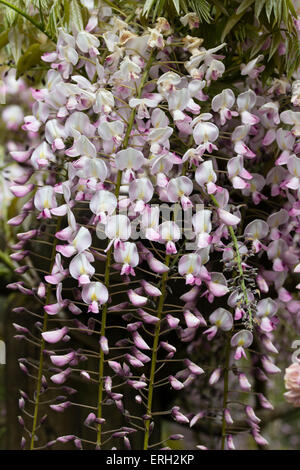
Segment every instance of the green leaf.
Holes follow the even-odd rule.
[[[267,39],[268,35],[269,34],[264,34],[256,41],[252,49],[251,50],[250,59],[251,59],[256,56],[259,51],[260,51]]]
[[[45,52],[45,46],[40,45],[42,44],[35,43],[30,46],[27,50],[20,58],[17,63],[17,69],[16,78],[18,78],[29,70],[34,66],[40,63],[41,59],[41,55]]]
[[[8,26],[12,26],[14,23],[17,17],[17,12],[13,9],[8,7],[4,9],[3,16],[4,16],[3,21],[5,18],[5,22]]]
[[[58,29],[58,25],[60,24],[61,18],[61,3],[59,0],[55,0],[52,5],[49,14],[48,22],[47,24],[46,31],[50,33],[53,37],[57,37]]]
[[[286,3],[286,5],[292,16],[297,17],[297,13],[296,11],[293,3],[292,0],[287,0]]]
[[[282,37],[280,32],[278,32],[273,35],[271,45],[270,47],[268,60],[270,61],[273,56],[277,50],[281,41],[282,41]]]
[[[236,10],[236,14],[239,15],[241,13],[245,12],[252,3],[254,3],[255,0],[243,0],[243,1],[240,5],[238,9]]]
[[[223,5],[220,0],[212,0],[212,1],[216,7],[217,8],[226,16],[229,16],[229,13],[228,12]]]
[[[150,11],[155,1],[156,0],[146,0],[145,5],[144,3],[143,14],[144,16],[148,17]]]
[[[269,22],[270,22],[270,19],[272,11],[274,5],[273,4],[273,0],[267,0],[266,6],[265,8],[267,17]],[[278,3],[282,1],[281,0],[277,0]]]
[[[229,18],[222,33],[221,40],[221,42],[223,42],[225,38],[230,32],[234,27],[240,20],[242,18],[246,11],[244,11],[238,15],[234,15]]]
[[[285,1],[283,1],[282,6],[282,19],[285,24],[288,25],[289,16],[289,12],[287,2]]]
[[[114,10],[117,11],[125,16],[127,15],[119,8],[120,7],[115,6],[113,2],[109,0],[103,0],[103,2],[107,4],[109,6]],[[129,1],[128,3],[130,3]]]
[[[285,71],[288,79],[289,79],[294,72],[299,67],[300,61],[300,46],[299,42],[292,34],[288,34],[286,40],[286,49],[288,52],[285,56]]]
[[[172,0],[177,13],[179,14],[180,12],[180,5],[179,0]]]
[[[63,24],[67,26],[68,26],[70,19],[70,4],[69,0],[64,0],[64,11]]]
[[[70,3],[69,18],[68,27],[69,31],[74,30],[74,29],[78,32],[84,30],[85,25],[87,19],[86,8],[81,5],[79,1],[80,0],[71,0]]]
[[[273,0],[273,6],[275,18],[275,19],[278,24],[281,20],[283,8],[283,5],[287,2],[280,0]]]
[[[17,63],[21,55],[21,50],[22,46],[23,36],[20,32],[16,26],[11,28],[8,34],[9,43],[11,50],[15,63]]]
[[[4,31],[0,34],[0,49],[1,49],[8,44],[9,41],[8,36],[8,30]]]
[[[210,13],[210,4],[206,1],[208,0],[190,0],[190,6],[192,10],[196,13],[199,18],[200,22],[206,21],[204,22],[209,23],[210,23],[212,19]]]
[[[266,2],[266,0],[256,0],[255,5],[255,17],[258,19],[264,6]]]
[[[181,0],[181,7],[184,13],[187,14],[189,10],[188,11],[188,7],[186,1],[187,0]]]
[[[156,3],[155,8],[153,13],[152,18],[153,21],[162,14],[163,8],[166,0],[161,0]]]

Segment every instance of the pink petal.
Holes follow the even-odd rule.
[[[42,336],[45,341],[49,343],[54,344],[60,341],[61,341],[68,331],[68,329],[67,327],[63,327],[63,328],[55,330],[42,333]]]

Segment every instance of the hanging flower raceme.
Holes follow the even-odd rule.
[[[260,81],[262,54],[236,70],[236,82],[229,85],[214,84],[225,72],[223,49],[231,55],[230,45],[220,44],[207,51],[201,38],[177,34],[163,17],[144,31],[139,17],[128,23],[114,14],[109,6],[100,6],[96,16],[90,2],[84,2],[91,15],[84,29],[71,31],[60,30],[56,50],[41,56],[48,70],[43,88],[32,90],[34,105],[25,113],[20,106],[7,106],[2,115],[9,131],[19,129],[25,116],[24,130],[29,144],[10,142],[7,153],[19,170],[4,173],[5,200],[20,199],[20,210],[8,223],[15,227],[25,224],[12,247],[11,261],[22,280],[10,283],[10,288],[35,297],[43,304],[42,315],[51,317],[52,327],[47,331],[47,320],[36,325],[42,332],[37,340],[41,359],[34,404],[37,416],[49,383],[63,388],[63,398],[49,406],[61,413],[73,404],[92,408],[84,423],[95,436],[95,447],[101,449],[107,435],[117,447],[120,437],[128,450],[141,440],[132,438],[135,433],[143,433],[144,447],[155,446],[153,429],[159,418],[159,393],[172,387],[176,392],[176,403],[163,412],[182,426],[196,426],[198,420],[219,419],[219,412],[212,414],[209,409],[221,411],[224,446],[233,449],[236,444],[227,428],[244,418],[253,437],[261,446],[267,443],[260,433],[259,419],[245,396],[240,416],[228,403],[223,410],[219,392],[222,388],[225,397],[237,382],[237,392],[254,390],[257,382],[280,371],[272,355],[278,352],[277,326],[281,321],[299,323],[298,285],[294,278],[299,271],[299,213],[300,175],[299,112],[278,97],[279,83],[267,91]],[[97,403],[77,403],[66,398],[74,392],[65,383],[76,375],[88,385],[97,386]],[[286,375],[287,401],[298,404],[295,367]],[[71,434],[58,437],[58,442],[71,442],[79,448],[86,442]],[[188,12],[181,20],[183,27],[199,25],[196,15]],[[110,431],[109,412],[119,413],[120,429]],[[40,426],[34,422],[30,433],[35,446]],[[27,338],[28,330],[17,323],[17,337]],[[249,349],[254,340],[262,347],[262,356]],[[22,370],[30,375],[31,362],[20,361]],[[243,369],[248,355],[257,367]],[[262,396],[258,399],[266,409],[273,406]],[[211,371],[208,381],[201,381],[206,370]],[[22,395],[21,408],[27,407],[27,398]],[[82,335],[91,336],[91,341],[81,341]],[[133,424],[137,416],[141,418],[139,427]],[[36,267],[39,255],[44,265]],[[180,439],[175,433],[170,440]]]

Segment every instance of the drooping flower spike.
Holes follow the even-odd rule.
[[[236,444],[228,430],[236,420],[245,419],[256,442],[265,445],[255,412],[247,402],[239,415],[228,405],[213,402],[212,388],[237,386],[237,390],[250,392],[253,373],[235,362],[250,355],[260,372],[259,381],[279,371],[272,355],[277,353],[276,329],[282,318],[298,317],[299,303],[289,273],[298,273],[299,199],[299,112],[285,107],[278,98],[279,85],[273,84],[267,97],[260,81],[263,57],[259,55],[237,71],[237,84],[218,83],[216,95],[213,83],[225,73],[225,43],[207,50],[199,37],[177,34],[163,17],[144,31],[112,14],[110,6],[101,6],[97,15],[92,14],[84,29],[68,32],[60,30],[56,50],[41,57],[49,69],[43,88],[32,90],[34,104],[28,112],[8,107],[3,115],[8,130],[20,125],[24,114],[28,145],[10,143],[8,152],[18,169],[11,168],[4,173],[5,193],[22,201],[20,212],[8,222],[15,227],[25,223],[14,245],[11,260],[22,280],[10,283],[10,288],[38,298],[43,304],[42,314],[54,323],[47,328],[39,323],[42,370],[35,398],[36,411],[49,383],[62,388],[75,375],[98,389],[98,402],[84,405],[97,409],[83,423],[95,432],[95,448],[100,449],[111,424],[103,416],[104,408],[120,413],[121,428],[111,432],[112,445],[117,446],[121,437],[127,450],[135,445],[134,433],[142,432],[146,448],[160,445],[152,441],[160,412],[154,413],[152,400],[159,386],[176,391],[179,406],[172,404],[166,414],[181,425],[195,427],[197,422],[215,418],[203,411],[203,396],[211,397],[212,408],[221,410],[226,437],[223,444],[232,450]],[[130,413],[132,403],[126,404],[132,392],[142,420],[137,428]],[[59,403],[51,403],[52,409],[60,413],[76,403],[60,395]],[[71,442],[79,448],[86,442],[71,434],[57,438],[63,443]],[[196,16],[187,14],[182,20],[183,28],[198,25]],[[262,356],[249,349],[254,339],[262,346]],[[33,271],[36,264],[34,255],[50,263]],[[28,331],[16,323],[17,336],[27,337]],[[85,364],[91,356],[98,364],[94,372]],[[292,383],[286,399],[297,403]],[[73,344],[84,335],[91,336],[91,342]],[[32,433],[34,447],[39,427],[34,423]],[[22,370],[29,374],[30,363],[20,362]],[[40,241],[48,252],[42,253],[37,247]],[[45,365],[49,355],[51,361],[49,371]],[[180,435],[172,434],[171,440],[181,439]],[[65,395],[73,393],[66,387]]]

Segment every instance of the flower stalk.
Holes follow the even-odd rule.
[[[36,390],[35,403],[33,417],[33,422],[31,434],[30,450],[34,450],[34,446],[37,424],[38,415],[40,402],[40,397],[42,381],[43,370],[44,364],[44,356],[45,340],[41,334],[41,339],[40,352],[38,373]],[[56,252],[56,247],[58,240],[54,238],[52,249],[51,258],[51,262],[49,272],[51,272],[54,265]],[[44,311],[43,318],[43,322],[42,333],[47,332],[48,319],[48,315],[46,311]],[[46,292],[45,306],[50,303],[51,293],[51,284],[48,284]],[[60,230],[61,222],[61,218],[58,218],[56,226],[55,233]]]

